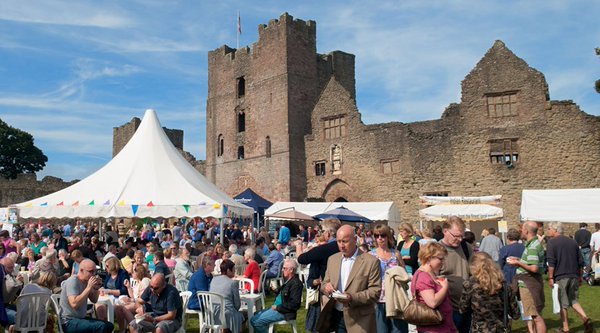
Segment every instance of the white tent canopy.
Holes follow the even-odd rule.
[[[465,221],[477,221],[499,219],[503,218],[503,211],[501,208],[485,204],[462,204],[452,205],[436,205],[429,207],[420,210],[420,217],[426,220],[437,221],[441,221],[445,220],[450,216],[455,216],[459,217]]]
[[[586,223],[600,223],[600,189],[558,189],[554,190],[523,190],[520,215],[522,221],[530,220],[540,222],[549,222]]]
[[[268,215],[294,208],[296,210],[311,216],[314,216],[342,206],[374,221],[387,221],[390,226],[397,226],[400,222],[400,213],[394,202],[388,202],[276,202],[264,212]]]
[[[19,210],[19,216],[25,218],[126,217],[206,217],[210,216],[218,218],[229,217],[252,217],[253,209],[234,201],[191,166],[173,145],[166,135],[154,111],[147,110],[139,127],[128,143],[111,161],[98,171],[77,183],[55,193],[16,205]]]

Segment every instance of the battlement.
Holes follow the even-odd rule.
[[[279,19],[273,19],[269,21],[267,25],[263,24],[258,24],[258,41],[249,46],[245,46],[238,49],[232,48],[227,45],[224,45],[212,51],[209,51],[209,59],[218,60],[219,58],[231,61],[235,59],[239,52],[248,55],[252,53],[254,49],[259,48],[263,45],[279,39],[275,37],[281,33],[285,34],[292,33],[298,37],[302,37],[310,40],[316,43],[316,22],[312,20],[305,21],[300,19],[295,19],[286,12],[281,15]]]

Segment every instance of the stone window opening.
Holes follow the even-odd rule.
[[[449,192],[439,191],[437,192],[425,192],[424,195],[425,196],[445,197],[447,197],[449,196]]]
[[[240,98],[244,97],[245,95],[245,80],[244,76],[242,76],[237,79],[237,97]]]
[[[324,118],[323,121],[324,139],[332,139],[346,136],[346,126],[345,115],[337,116],[329,118]]]
[[[490,94],[486,94],[486,102],[487,106],[488,116],[494,118],[516,116],[518,115],[517,104],[517,93],[518,92],[514,91],[500,93]]]
[[[238,114],[238,133],[245,132],[245,113],[244,111],[240,111]]]
[[[237,157],[239,160],[243,160],[244,158],[244,146],[239,146],[238,149]]]
[[[267,136],[265,142],[265,154],[267,158],[270,158],[271,156],[271,140],[269,136]]]
[[[217,156],[223,156],[224,150],[224,139],[222,134],[219,134],[217,144]]]
[[[315,176],[325,176],[326,174],[326,161],[318,161],[314,163],[315,169]]]
[[[381,163],[381,172],[384,174],[390,174],[399,172],[400,170],[399,160],[395,159],[393,160],[382,160]]]
[[[500,140],[494,140],[490,141],[490,162],[494,164],[512,166],[519,161],[519,155],[518,148],[517,139],[504,139]]]

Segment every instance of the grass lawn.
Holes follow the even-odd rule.
[[[591,287],[585,283],[580,289],[580,302],[587,315],[593,319],[595,328],[600,329],[600,304],[597,303],[600,298],[600,286],[595,286]],[[552,332],[561,327],[561,322],[558,314],[552,314],[552,301],[549,287],[545,285],[546,301],[546,305],[543,314],[548,328],[548,332]],[[570,308],[569,315],[570,332],[583,332],[583,326],[581,320],[574,311]],[[304,332],[304,327],[306,316],[306,310],[303,303],[302,308],[298,311],[297,322],[298,332]],[[197,317],[189,315],[187,325],[187,332],[198,332],[199,328]],[[527,333],[527,328],[523,321],[520,320],[513,322],[513,332],[520,333]],[[276,328],[277,332],[287,332],[292,333],[291,326],[281,326]],[[267,306],[273,304],[275,296],[267,297]],[[245,327],[244,332],[249,331]]]

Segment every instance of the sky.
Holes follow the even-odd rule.
[[[287,12],[295,18],[317,21],[317,53],[341,50],[356,55],[357,104],[364,123],[370,124],[394,121],[407,122],[438,119],[447,105],[460,101],[460,83],[497,39],[501,40],[518,56],[545,75],[552,100],[573,100],[587,113],[600,116],[600,95],[595,92],[594,83],[600,76],[600,57],[595,56],[594,47],[600,47],[599,1],[542,0],[514,1],[415,1],[314,0],[292,1],[270,0],[258,1],[140,0],[118,1],[88,0],[69,1],[45,0],[1,0],[0,5],[0,118],[9,124],[33,134],[36,145],[49,157],[46,167],[37,174],[39,179],[48,175],[68,180],[85,178],[112,159],[112,130],[136,117],[142,118],[146,109],[155,108],[163,127],[184,129],[184,148],[198,159],[205,159],[205,112],[207,92],[207,53],[225,44],[236,48],[237,11],[241,18],[240,46],[250,45],[258,39],[257,27]]]

